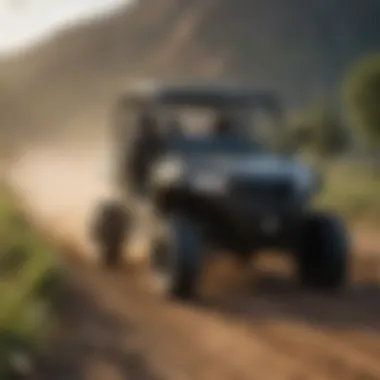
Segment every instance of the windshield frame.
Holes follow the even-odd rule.
[[[179,123],[180,130],[174,133],[170,131],[170,126],[173,121],[177,122],[183,110],[193,112],[208,112],[214,114],[214,118],[211,122],[212,125],[217,118],[224,115],[231,120],[232,129],[228,134],[228,138],[237,142],[240,140],[245,141],[249,141],[252,147],[252,151],[268,151],[278,153],[278,137],[282,134],[278,132],[282,129],[282,119],[275,109],[270,109],[259,105],[255,107],[251,105],[233,105],[229,107],[223,107],[187,104],[183,105],[171,104],[158,104],[152,111],[157,115],[160,132],[168,139],[176,138],[178,142],[181,135],[185,143],[186,139],[190,143],[197,143],[202,144],[202,140],[209,142],[216,139],[216,137],[211,138],[215,132],[214,127],[206,124],[206,129],[198,128],[194,129],[199,131],[194,134],[187,131],[187,126],[184,127]],[[257,129],[254,124],[253,115],[258,112],[262,111],[272,119],[272,126],[270,128],[273,134],[272,141],[265,141],[258,138]],[[223,140],[219,140],[222,142],[221,146],[225,146]],[[178,136],[169,136],[172,133]]]
[[[209,154],[216,155],[244,155],[254,153],[262,153],[266,151],[265,147],[259,142],[245,139],[242,135],[234,135],[216,136],[210,135],[212,136],[192,137],[172,136],[167,138],[167,147],[168,151],[182,155],[205,155]]]

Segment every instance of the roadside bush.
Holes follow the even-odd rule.
[[[362,137],[368,148],[378,155],[380,144],[380,53],[365,58],[355,63],[348,72],[343,82],[342,89],[342,97],[344,109],[347,115],[347,119],[358,132],[358,136]]]
[[[28,371],[30,354],[40,345],[44,344],[53,320],[53,302],[59,293],[60,287],[59,275],[55,261],[55,253],[53,248],[31,225],[25,217],[21,214],[16,200],[7,189],[1,186],[0,191],[0,379],[12,378],[12,373]]]

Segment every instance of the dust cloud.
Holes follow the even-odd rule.
[[[111,185],[107,181],[107,168],[105,164],[109,159],[110,155],[105,146],[100,144],[92,147],[64,146],[48,147],[44,146],[29,148],[17,157],[12,159],[6,173],[6,179],[22,200],[27,211],[39,226],[61,241],[69,241],[75,243],[79,250],[85,254],[89,260],[96,260],[95,250],[89,238],[89,231],[88,227],[92,216],[98,202],[104,198],[112,195]]]

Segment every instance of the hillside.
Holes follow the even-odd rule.
[[[307,0],[207,0],[141,0],[134,7],[109,18],[76,28],[60,34],[51,42],[26,55],[0,64],[0,80],[3,85],[3,94],[0,104],[0,123],[12,127],[12,131],[23,130],[27,125],[31,132],[43,130],[44,135],[57,129],[78,129],[78,125],[94,129],[105,124],[108,108],[121,82],[128,78],[139,76],[157,76],[174,79],[213,78],[222,77],[248,81],[255,84],[272,86],[279,90],[289,106],[299,106],[322,94],[333,95],[344,71],[353,60],[363,55],[380,49],[380,26],[378,22],[380,3],[376,0],[364,0],[359,3],[349,0],[320,0],[314,3]]]

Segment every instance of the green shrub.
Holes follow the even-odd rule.
[[[30,352],[44,342],[44,338],[48,335],[52,312],[51,305],[58,289],[57,274],[57,267],[54,262],[55,258],[54,248],[37,232],[20,212],[17,202],[3,186],[0,190],[0,379],[7,379],[16,364],[11,362],[17,359],[17,355],[21,354],[28,356]]]
[[[319,206],[337,211],[348,220],[355,221],[359,219],[364,219],[376,224],[380,224],[380,177],[373,176],[371,165],[359,164],[330,162],[325,168],[325,184],[322,192],[315,203]]]
[[[364,140],[369,148],[378,151],[380,144],[380,109],[379,105],[380,99],[380,54],[376,54],[365,58],[355,63],[348,72],[342,86],[342,95],[344,110],[351,125],[356,128],[360,135]]]

